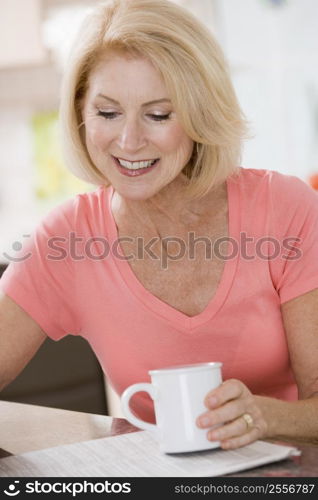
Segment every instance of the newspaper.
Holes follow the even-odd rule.
[[[165,454],[159,451],[159,445],[148,431],[141,431],[117,436],[98,439],[29,452],[0,459],[0,477],[92,477],[97,476],[126,477],[209,477],[218,476],[256,467],[264,464],[281,460],[301,453],[296,448],[259,441],[236,450],[227,450],[215,449],[189,453],[175,454]]]

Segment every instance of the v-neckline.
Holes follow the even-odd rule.
[[[117,245],[117,250],[122,257],[121,259],[113,255],[113,260],[122,278],[132,294],[139,299],[146,308],[180,329],[190,332],[213,318],[222,306],[231,288],[237,267],[239,251],[240,215],[239,205],[238,184],[230,176],[226,182],[227,188],[228,210],[228,233],[229,241],[234,242],[234,256],[225,261],[219,283],[216,291],[202,312],[194,316],[189,316],[170,305],[154,295],[144,287],[135,274],[127,261],[120,245]],[[114,190],[111,185],[107,190],[107,208],[109,215],[110,225],[107,229],[111,239],[111,244],[119,238],[117,227],[112,211],[111,204]]]

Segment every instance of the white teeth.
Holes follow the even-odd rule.
[[[154,164],[156,160],[130,162],[125,160],[122,160],[118,158],[120,165],[126,168],[133,170],[141,169],[142,168],[146,168],[153,165]]]

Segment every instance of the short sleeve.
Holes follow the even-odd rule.
[[[281,304],[317,288],[318,288],[318,194],[302,180],[294,176],[285,176],[278,174],[273,184],[272,191],[271,215],[275,229],[275,236],[280,239],[281,251],[280,257],[272,260],[270,264],[272,274],[276,289],[279,295]]]
[[[69,251],[70,232],[75,231],[76,217],[76,199],[64,203],[50,212],[43,220],[23,247],[10,263],[0,280],[0,289],[12,299],[34,319],[50,338],[57,340],[68,334],[77,335],[81,329],[78,323],[75,267]]]

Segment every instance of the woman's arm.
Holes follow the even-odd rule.
[[[281,307],[282,315],[288,343],[290,357],[299,392],[299,401],[286,404],[286,410],[288,413],[283,419],[287,418],[287,425],[284,425],[282,419],[278,419],[271,432],[278,436],[318,442],[318,289],[312,291],[285,303]],[[278,407],[277,411],[283,411],[283,408]]]
[[[34,355],[46,338],[46,335],[36,322],[19,306],[11,299],[6,295],[0,292],[0,391],[15,378],[22,370]]]
[[[289,350],[292,367],[299,390],[299,401],[289,402],[267,397],[253,395],[243,383],[237,380],[229,380],[225,382],[218,388],[208,394],[205,403],[209,410],[197,420],[198,425],[203,428],[208,428],[216,424],[225,423],[222,427],[207,433],[210,440],[220,440],[222,448],[236,448],[250,443],[258,439],[268,438],[318,443],[318,289],[284,303],[281,307],[282,314]],[[253,424],[249,429],[243,416],[247,412],[253,419]],[[203,424],[202,416],[205,420]]]

